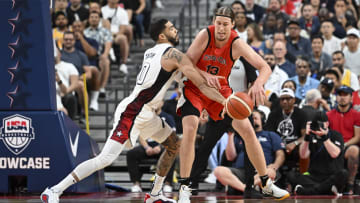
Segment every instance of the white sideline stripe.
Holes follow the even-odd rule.
[[[252,113],[251,109],[247,103],[241,99],[237,97],[236,97],[233,93],[230,97],[234,99],[235,99],[240,102],[245,106],[249,113],[250,115]]]

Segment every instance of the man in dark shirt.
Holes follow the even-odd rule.
[[[88,9],[87,9],[81,4],[81,0],[70,0],[71,5],[66,9],[67,17],[68,15],[69,25],[71,25],[75,20],[79,20],[83,21],[87,19],[88,19],[89,13]]]
[[[289,173],[289,179],[292,185],[295,186],[295,193],[298,195],[322,195],[335,193],[336,194],[342,192],[347,181],[347,171],[343,169],[344,161],[344,142],[341,134],[328,128],[329,124],[327,116],[324,112],[318,112],[313,120],[307,124],[306,131],[306,135],[304,141],[300,146],[300,157],[304,159],[310,157],[310,163],[308,171],[304,174],[296,173]]]
[[[301,30],[299,22],[296,20],[291,20],[288,22],[288,26],[287,28],[289,32],[289,37],[288,35],[287,40],[286,47],[288,52],[297,57],[298,56],[306,56],[310,58],[310,54],[312,53],[312,49],[310,41],[300,36],[300,32]]]

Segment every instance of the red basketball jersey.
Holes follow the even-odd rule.
[[[207,29],[209,37],[208,45],[198,61],[197,66],[198,68],[211,74],[225,77],[225,79],[221,79],[220,82],[222,88],[229,88],[228,78],[234,63],[234,59],[232,57],[232,42],[238,38],[237,32],[232,29],[231,32],[230,37],[227,42],[224,46],[220,48],[216,47],[215,42],[215,26],[211,24]],[[190,86],[195,89],[197,89],[194,84],[190,81],[185,81],[186,86]]]

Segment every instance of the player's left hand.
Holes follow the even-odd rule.
[[[263,105],[266,97],[265,98],[265,93],[264,89],[262,85],[255,81],[255,82],[251,88],[249,89],[248,93],[252,99],[254,103],[256,106]]]

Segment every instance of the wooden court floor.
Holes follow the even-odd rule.
[[[143,202],[143,199],[146,193],[134,193],[107,192],[103,193],[95,193],[80,195],[66,195],[61,198],[61,203],[83,203],[87,202],[94,203],[139,203]],[[201,192],[196,196],[192,196],[192,202],[197,203],[203,202],[207,202],[232,203],[258,203],[279,202],[275,200],[270,198],[250,200],[245,200],[240,196],[226,196],[225,193]],[[289,203],[351,203],[360,202],[360,196],[344,196],[340,197],[330,196],[293,196],[280,202]],[[8,203],[33,202],[40,202],[39,196],[0,196],[0,202]],[[168,196],[177,199],[178,192],[174,192],[166,196]]]

